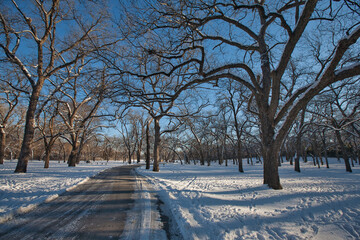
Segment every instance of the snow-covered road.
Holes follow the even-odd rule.
[[[161,229],[162,225],[159,213],[156,206],[157,200],[141,176],[137,176],[132,169],[138,167],[133,165],[110,168],[76,186],[49,202],[41,204],[29,213],[16,216],[15,218],[0,225],[0,239],[112,239],[166,239],[166,232]]]
[[[14,216],[25,213],[34,209],[40,203],[54,199],[67,190],[71,190],[76,185],[86,181],[91,177],[106,169],[122,165],[124,163],[117,161],[100,161],[88,163],[82,162],[75,167],[68,167],[67,164],[61,161],[51,161],[50,168],[44,169],[44,165],[43,161],[33,160],[29,162],[27,174],[14,174],[14,170],[16,166],[17,161],[15,160],[10,161],[6,160],[4,164],[0,166],[0,224],[13,218]]]

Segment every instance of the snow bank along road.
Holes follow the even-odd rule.
[[[32,212],[22,215],[10,221],[0,225],[0,239],[120,239],[136,239],[133,237],[142,237],[150,239],[156,235],[160,238],[167,235],[160,228],[160,222],[155,222],[159,217],[154,209],[154,201],[149,200],[153,197],[140,176],[135,176],[132,170],[137,166],[123,166],[108,169],[93,177],[50,202],[42,204]],[[142,201],[137,197],[146,197],[147,201]],[[151,217],[146,220],[139,215],[143,215]],[[139,224],[145,225],[139,231]],[[127,215],[130,216],[130,220],[126,221]]]

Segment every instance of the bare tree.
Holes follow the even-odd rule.
[[[215,131],[216,127],[214,126],[218,120],[216,118],[217,114],[212,111],[207,111],[207,112],[199,114],[195,116],[190,116],[184,119],[184,124],[185,130],[184,130],[186,142],[183,143],[183,149],[184,154],[188,155],[187,158],[194,159],[194,161],[200,159],[200,164],[204,165],[206,160],[208,166],[210,166],[212,160],[218,159],[219,155],[217,154],[215,150],[218,142],[217,141],[219,137]]]
[[[75,7],[78,2],[56,0],[46,1],[18,2],[14,0],[9,0],[2,3],[2,9],[0,13],[1,33],[1,38],[0,47],[10,64],[16,66],[19,72],[23,75],[30,86],[29,95],[29,103],[26,118],[25,129],[21,151],[15,172],[26,172],[28,161],[31,155],[31,145],[33,140],[35,128],[35,113],[37,109],[39,98],[43,87],[50,82],[55,74],[59,74],[63,71],[71,71],[71,66],[87,56],[90,52],[94,51],[93,42],[89,45],[90,39],[97,31],[97,26],[101,23],[102,15],[96,13],[96,10],[101,8],[94,8],[88,13]],[[93,2],[89,3],[83,2],[82,8],[87,4],[94,4]],[[27,45],[27,51],[22,50],[23,45]],[[67,29],[70,31],[59,31],[59,29]]]
[[[207,103],[197,104],[197,100],[188,91],[181,94],[174,94],[179,87],[185,80],[183,75],[174,75],[170,77],[160,75],[156,75],[144,78],[140,74],[147,74],[152,68],[161,69],[159,62],[161,59],[155,56],[150,53],[146,53],[136,59],[136,64],[128,68],[137,68],[137,73],[135,70],[124,75],[122,71],[119,71],[122,76],[122,80],[116,90],[121,93],[114,101],[121,105],[125,104],[132,107],[138,107],[144,109],[149,115],[151,119],[148,123],[153,122],[154,126],[153,167],[153,171],[159,171],[161,135],[170,132],[174,131],[182,124],[180,118],[199,112]],[[168,126],[165,130],[161,130],[160,121],[164,121]]]
[[[206,136],[208,135],[208,129],[210,122],[208,121],[202,121],[206,119],[206,116],[202,116],[196,117],[193,116],[188,118],[184,118],[183,122],[184,120],[185,127],[189,129],[195,141],[195,144],[191,147],[194,149],[198,152],[199,157],[200,161],[200,165],[205,165],[206,156],[205,153],[208,149],[205,149],[205,143],[207,140]],[[190,138],[192,137],[188,136],[186,137]]]
[[[224,89],[220,89],[220,102],[222,102],[224,106],[230,109],[232,120],[233,118],[233,124],[236,135],[235,137],[236,141],[236,151],[238,162],[238,166],[239,172],[244,172],[243,168],[242,159],[242,139],[245,128],[248,121],[247,116],[245,113],[247,108],[247,103],[249,99],[249,93],[245,87],[241,85],[234,82],[229,81],[224,84]]]
[[[145,158],[146,164],[146,169],[150,169],[151,150],[150,141],[150,126],[152,119],[150,119],[148,118],[146,122],[145,138],[146,140],[146,154],[145,152],[146,160]]]
[[[128,162],[130,165],[132,162],[132,158],[138,146],[139,142],[138,122],[140,117],[136,112],[130,110],[120,121],[121,122],[120,127],[119,132],[122,136],[122,141],[125,146],[126,150],[127,150]]]
[[[135,135],[137,143],[136,146],[136,155],[137,163],[140,163],[142,150],[143,146],[143,142],[146,136],[146,128],[148,124],[147,123],[148,119],[145,116],[145,112],[142,111],[137,113],[135,125]]]
[[[123,141],[126,142],[125,144],[130,154],[131,151],[131,155],[129,155],[129,163],[131,163],[130,158],[135,152],[136,154],[136,159],[137,163],[140,163],[143,144],[144,140],[146,136],[146,127],[147,129],[149,119],[145,117],[145,112],[138,109],[136,110],[129,110],[127,113],[120,121],[122,125],[121,128],[121,134],[123,137]],[[135,147],[132,151],[132,144]]]
[[[102,125],[99,123],[93,125],[94,121],[102,116],[98,111],[106,96],[107,96],[108,84],[108,79],[104,69],[101,71],[85,75],[80,74],[67,82],[59,91],[63,96],[58,100],[59,104],[59,108],[58,112],[67,128],[68,136],[70,137],[62,136],[71,144],[72,148],[68,161],[68,164],[71,168],[75,166],[79,159],[81,151],[89,134],[90,134]]]
[[[145,22],[150,27],[149,32],[143,39],[152,34],[159,37],[142,45],[146,51],[161,57],[162,70],[151,73],[170,75],[187,65],[187,74],[194,73],[193,77],[189,77],[187,82],[180,87],[175,95],[192,86],[206,82],[215,82],[222,79],[230,79],[240,82],[252,92],[252,100],[256,105],[256,111],[260,124],[262,154],[264,161],[264,183],[274,189],[282,189],[278,171],[278,156],[282,144],[298,114],[314,96],[331,84],[360,74],[360,65],[357,60],[358,50],[354,46],[360,36],[359,15],[352,1],[298,1],[280,1],[275,4],[267,0],[261,5],[256,2],[216,1],[154,1],[151,6],[153,11],[148,12],[152,14],[139,19],[138,24]],[[288,81],[288,65],[297,55],[304,59],[300,64],[313,65],[312,72],[296,81]],[[314,28],[321,29],[321,35],[316,35],[318,45],[314,44],[316,39],[312,39],[308,33],[314,33]],[[337,24],[345,16],[347,20],[340,28]],[[327,46],[326,50],[320,51],[322,46]],[[310,50],[300,52],[300,48]],[[303,36],[309,36],[306,40]],[[180,59],[184,60],[177,64]]]
[[[300,172],[300,157],[302,156],[303,148],[302,137],[305,131],[306,126],[305,121],[305,113],[306,113],[305,109],[303,109],[300,114],[299,118],[295,121],[294,125],[295,139],[295,147],[296,153],[294,161],[294,169],[296,172]]]
[[[65,131],[65,126],[63,125],[58,117],[58,105],[53,100],[50,105],[46,106],[45,110],[40,111],[36,118],[36,125],[42,139],[44,143],[45,150],[44,161],[44,168],[49,168],[50,161],[50,157],[53,148],[57,140]]]
[[[331,86],[322,96],[321,94],[314,104],[318,107],[311,113],[321,117],[321,120],[319,126],[333,130],[341,150],[347,172],[352,172],[351,166],[349,161],[350,155],[345,143],[349,137],[348,133],[352,133],[347,129],[352,129],[352,125],[360,121],[360,115],[358,110],[360,106],[359,92],[358,87],[358,81],[346,81],[346,82],[337,86]]]

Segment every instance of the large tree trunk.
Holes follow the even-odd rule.
[[[79,164],[81,159],[80,158],[82,154],[83,149],[83,145],[81,143],[80,146],[78,148],[76,155],[76,164]]]
[[[129,149],[128,152],[128,163],[131,164],[132,162],[132,156],[131,149]]]
[[[275,150],[274,147],[270,146],[263,146],[264,176],[264,184],[267,184],[269,187],[277,190],[282,189],[282,187],[280,183],[280,180],[278,170],[278,151]]]
[[[146,128],[146,169],[150,169],[150,141],[149,128],[150,122],[148,122]]]
[[[200,165],[205,165],[205,160],[203,148],[201,144],[199,144],[199,148],[200,160]]]
[[[46,149],[44,159],[44,168],[49,168],[50,156],[50,152],[49,154],[48,149]]]
[[[5,128],[4,126],[0,126],[0,164],[4,164],[5,153],[6,139],[6,133],[4,129]]]
[[[235,127],[237,138],[237,154],[238,164],[238,168],[239,172],[244,172],[243,168],[242,159],[242,152],[241,135],[239,127],[237,122],[237,118],[236,118],[235,119]],[[234,116],[236,117],[236,112],[235,114],[234,112]]]
[[[142,140],[140,140],[137,147],[136,151],[136,155],[137,163],[140,163],[141,159],[141,154],[142,144]]]
[[[49,168],[50,156],[52,149],[53,145],[52,144],[48,144],[50,145],[46,146],[44,160],[44,168]]]
[[[50,139],[49,143],[46,143],[46,139],[44,139],[45,150],[44,163],[44,168],[49,168],[50,154],[51,156],[52,149],[56,140],[56,138],[51,138],[53,139]]]
[[[78,143],[76,142],[74,143],[73,143],[71,152],[68,159],[68,166],[71,167],[75,167],[76,165],[78,153]]]
[[[78,145],[76,155],[76,164],[79,164],[80,162],[80,158],[82,154],[82,152],[84,148],[87,136],[86,132],[82,132],[82,137],[79,139],[81,139],[79,144]]]
[[[37,85],[34,89],[29,101],[29,104],[28,109],[26,115],[25,128],[23,140],[21,149],[17,165],[15,171],[15,173],[26,173],[27,171],[27,167],[29,159],[30,161],[31,155],[31,147],[34,135],[35,129],[35,114],[41,89],[44,81],[40,79],[39,80],[39,85]]]
[[[270,188],[278,190],[283,188],[281,187],[278,169],[278,160],[281,144],[274,142],[274,129],[269,121],[266,120],[261,122],[261,127],[262,131],[261,135],[262,141],[262,151],[263,161],[264,167],[263,165],[264,177],[264,184],[267,184]]]
[[[154,148],[153,159],[154,157],[153,167],[153,171],[158,172],[159,170],[159,156],[160,134],[160,126],[159,122],[160,120],[159,118],[155,118],[154,120],[155,130]]]
[[[238,168],[239,172],[244,172],[243,168],[242,159],[241,145],[241,141],[238,137],[237,144],[237,152],[238,164]]]
[[[223,163],[223,159],[224,161],[222,151],[222,146],[217,145],[217,153],[219,161],[218,160],[219,165],[222,165]]]
[[[137,155],[136,153],[137,159],[137,163],[140,163],[141,157],[141,150],[139,147],[137,150]]]
[[[345,145],[341,137],[340,131],[339,130],[335,130],[335,134],[337,138],[338,142],[340,145],[342,153],[343,158],[345,163],[346,171],[348,172],[352,172],[351,166],[349,160],[349,159],[346,148],[345,149]]]
[[[140,163],[141,159],[141,154],[143,142],[143,138],[141,137],[138,144],[136,152],[137,163]],[[142,135],[143,137],[143,133],[142,131]]]

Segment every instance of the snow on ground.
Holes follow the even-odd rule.
[[[312,163],[302,164],[302,173],[293,172],[293,167],[286,163],[280,168],[280,173],[283,190],[273,190],[262,184],[262,165],[252,166],[244,165],[245,173],[239,173],[236,166],[227,167],[216,164],[212,166],[186,165],[174,164],[160,165],[160,172],[153,172],[142,168],[137,170],[139,174],[147,176],[159,196],[171,212],[173,218],[177,223],[179,230],[185,239],[324,239],[328,240],[341,239],[360,239],[360,168],[357,164],[353,169],[353,173],[346,173],[344,163],[338,163],[336,159],[331,159],[330,169],[313,167]]]
[[[158,202],[153,190],[151,189],[151,185],[147,182],[145,177],[139,175],[134,172],[134,176],[136,180],[135,191],[132,197],[135,202],[134,207],[128,212],[127,216],[127,220],[124,227],[124,230],[119,240],[133,240],[137,239],[142,240],[166,240],[167,238],[158,208]]]
[[[121,165],[123,162],[115,161],[100,161],[88,163],[82,162],[75,167],[68,167],[65,162],[50,161],[50,168],[46,169],[43,168],[43,161],[30,161],[28,166],[27,173],[23,174],[13,174],[18,161],[12,160],[14,161],[7,161],[2,165],[0,165],[0,223],[10,220],[15,215],[27,212],[35,208],[39,203],[53,199],[65,191],[85,181],[90,177],[95,175],[105,169]]]
[[[310,163],[302,166],[302,173],[295,173],[292,166],[285,164],[280,168],[281,180],[284,190],[272,190],[262,184],[262,165],[251,166],[245,165],[245,174],[238,173],[237,166],[224,167],[213,163],[212,167],[174,164],[161,165],[161,171],[157,173],[142,168],[137,171],[141,174],[147,176],[154,189],[155,193],[139,181],[141,208],[149,209],[149,202],[141,199],[150,199],[149,194],[158,194],[170,213],[184,239],[342,239],[360,239],[360,166],[355,166],[352,173],[345,173],[344,164],[332,159],[329,169],[324,168],[318,169]],[[50,169],[43,169],[43,161],[30,161],[27,174],[13,174],[17,161],[6,161],[4,165],[0,165],[0,223],[5,221],[20,213],[29,211],[42,202],[54,198],[59,194],[103,170],[122,164],[114,161],[107,162],[83,163],[74,168],[67,167],[66,163],[51,162]],[[152,218],[160,218],[154,212]],[[141,224],[145,224],[142,218]]]

